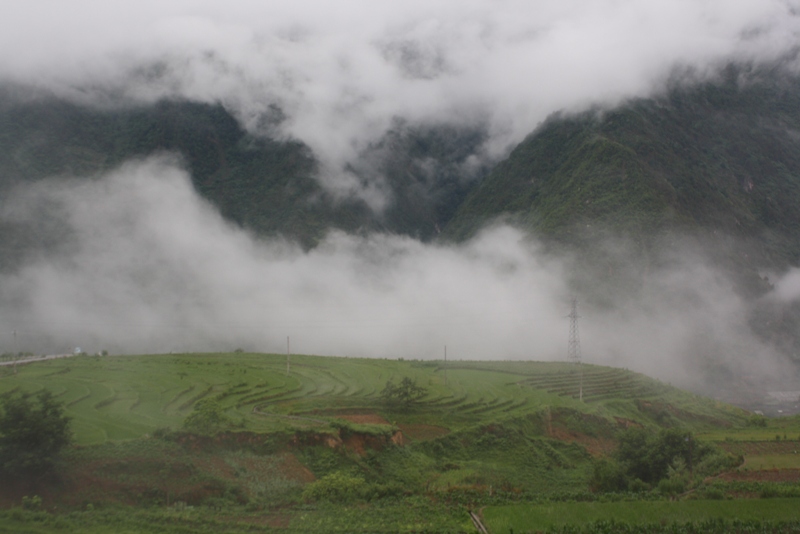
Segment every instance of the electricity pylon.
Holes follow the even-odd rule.
[[[571,313],[567,316],[570,318],[570,327],[568,347],[568,358],[570,362],[576,364],[579,368],[580,375],[579,388],[579,400],[582,401],[583,389],[583,377],[581,357],[581,352],[578,327],[578,321],[579,317],[577,308],[578,304],[577,297],[572,297]]]

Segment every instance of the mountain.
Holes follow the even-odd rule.
[[[133,158],[165,152],[179,153],[198,192],[218,207],[224,217],[260,235],[282,235],[311,248],[332,227],[349,232],[384,231],[429,239],[447,222],[475,180],[464,178],[464,161],[478,149],[486,137],[482,130],[447,126],[412,127],[399,120],[388,133],[365,150],[359,163],[349,170],[361,180],[384,180],[386,194],[393,200],[383,213],[375,213],[360,198],[337,199],[319,184],[320,166],[309,148],[299,141],[274,139],[248,134],[222,106],[185,101],[163,101],[149,106],[97,108],[83,106],[53,97],[22,98],[17,90],[6,88],[0,95],[0,192],[20,183],[67,176],[93,177]],[[0,237],[5,247],[16,241],[15,251],[23,251],[28,243],[19,241],[18,231],[7,224],[0,228]],[[274,124],[281,120],[280,109],[270,119]]]
[[[577,257],[579,267],[567,275],[574,290],[594,305],[613,307],[623,298],[636,298],[653,270],[674,260],[677,245],[689,242],[733,281],[737,292],[756,304],[751,320],[754,329],[787,353],[800,357],[800,304],[775,305],[758,301],[773,287],[763,272],[781,272],[800,263],[800,78],[781,71],[732,66],[706,82],[674,81],[658,96],[627,101],[614,108],[553,114],[498,163],[482,157],[489,132],[484,125],[413,124],[398,118],[387,132],[364,149],[346,171],[361,182],[376,185],[388,199],[384,210],[375,211],[361,198],[337,198],[320,184],[326,171],[310,149],[300,141],[248,133],[223,105],[171,100],[149,105],[92,107],[12,87],[0,88],[0,196],[19,184],[75,176],[91,179],[129,159],[168,151],[179,154],[196,190],[229,220],[261,236],[284,236],[312,249],[332,228],[352,233],[386,232],[442,242],[463,241],[498,219],[521,227],[550,247]],[[0,269],[10,271],[34,251],[58,242],[60,233],[47,225],[44,211],[40,229],[0,219]],[[266,132],[275,131],[285,116],[277,107],[264,120]],[[619,254],[614,240],[624,242],[626,253]]]
[[[260,233],[272,232],[286,235],[310,245],[328,226],[338,226],[348,230],[357,228],[366,218],[366,207],[357,203],[335,205],[331,202],[310,202],[311,198],[325,195],[314,176],[316,163],[307,147],[297,142],[250,137],[221,105],[165,101],[152,106],[115,109],[98,109],[81,106],[53,98],[39,98],[22,102],[6,97],[0,109],[0,143],[6,148],[0,152],[0,188],[55,176],[94,176],[132,158],[168,151],[180,154],[198,192],[217,206],[225,217]]]
[[[675,84],[660,97],[633,100],[611,110],[598,109],[576,114],[556,113],[532,133],[472,191],[446,229],[449,236],[462,240],[492,220],[502,216],[536,233],[563,241],[580,240],[587,227],[596,227],[639,240],[650,240],[669,232],[723,234],[755,245],[761,266],[796,265],[800,259],[800,113],[800,80],[771,72],[751,72],[731,67],[715,80],[696,85]]]
[[[223,106],[184,101],[163,101],[150,106],[91,108],[53,97],[21,97],[17,88],[0,92],[0,191],[16,183],[63,175],[94,176],[128,159],[170,150],[181,155],[198,192],[217,206],[226,218],[263,235],[281,234],[311,247],[332,227],[346,231],[385,231],[430,240],[442,231],[445,239],[464,240],[499,217],[513,222],[548,240],[580,243],[597,228],[645,242],[669,233],[721,233],[750,243],[763,265],[784,266],[800,263],[800,163],[800,79],[776,72],[753,71],[731,66],[716,79],[702,83],[675,83],[660,96],[626,102],[613,109],[596,109],[577,114],[557,113],[550,117],[496,165],[476,157],[488,135],[482,126],[414,125],[398,119],[384,136],[374,141],[347,170],[363,182],[377,183],[388,199],[385,210],[377,214],[358,198],[336,199],[319,184],[320,165],[311,150],[299,141],[256,136],[246,132]],[[275,127],[284,117],[276,108],[266,121]]]

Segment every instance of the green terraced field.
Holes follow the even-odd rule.
[[[591,365],[583,365],[583,402],[578,397],[580,373],[576,366],[559,362],[456,361],[445,364],[440,361],[408,361],[293,355],[288,375],[285,355],[231,353],[223,354],[178,354],[131,356],[82,356],[20,365],[16,373],[10,368],[0,369],[0,393],[18,389],[32,392],[46,387],[65,403],[79,444],[86,444],[140,437],[162,427],[178,428],[200,399],[216,399],[232,418],[248,430],[262,432],[291,428],[323,427],[337,414],[373,413],[395,424],[438,425],[453,431],[556,408],[566,408],[607,418],[631,418],[646,424],[674,420],[696,429],[714,428],[721,424],[743,421],[746,415],[743,411],[685,392],[631,371]],[[389,380],[397,381],[408,376],[428,390],[425,397],[409,410],[400,410],[382,403],[379,394]]]
[[[483,513],[486,525],[492,532],[532,532],[569,525],[580,526],[599,521],[614,521],[631,525],[699,522],[715,519],[731,519],[763,521],[800,521],[800,502],[796,499],[760,499],[762,500],[710,501],[646,501],[603,503],[552,503],[540,505],[488,506]]]

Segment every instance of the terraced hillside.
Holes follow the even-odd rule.
[[[342,416],[373,415],[375,420],[403,425],[426,425],[456,431],[562,407],[611,420],[629,420],[644,424],[681,424],[699,428],[724,426],[744,419],[745,412],[679,390],[631,371],[590,365],[577,366],[556,362],[473,362],[401,361],[292,355],[288,370],[286,355],[229,353],[225,354],[180,354],[137,356],[78,356],[2,369],[0,393],[16,390],[35,391],[44,387],[58,396],[73,419],[77,442],[85,444],[139,437],[164,427],[178,428],[201,400],[214,400],[222,407],[236,429],[260,432],[297,428],[325,428]],[[423,398],[409,407],[383,403],[381,392],[389,381],[398,382],[406,376],[427,390]]]
[[[45,532],[98,531],[162,532],[168,522],[176,532],[377,532],[464,532],[472,529],[469,511],[486,508],[489,523],[521,532],[539,525],[529,518],[563,500],[591,500],[584,515],[567,514],[573,525],[605,517],[604,493],[592,484],[614,458],[624,435],[678,436],[697,452],[697,460],[688,470],[676,463],[667,484],[641,482],[627,498],[642,515],[625,521],[676,522],[689,505],[665,512],[650,500],[675,498],[674,482],[701,500],[760,496],[796,498],[798,474],[794,452],[800,427],[796,418],[768,421],[728,405],[685,392],[628,370],[560,362],[504,361],[408,361],[309,356],[235,353],[221,354],[175,354],[132,356],[79,356],[0,367],[0,393],[48,389],[66,406],[79,445],[63,451],[54,477],[15,479],[0,485],[0,530]],[[406,378],[424,390],[420,397],[406,402],[390,401],[382,394],[388,383],[397,385]],[[225,422],[222,427],[196,429],[189,424],[210,409]],[[32,507],[31,494],[40,498],[43,511],[14,509],[21,501]],[[714,519],[726,511],[709,506],[702,516]],[[797,520],[791,501],[781,518]],[[704,444],[716,440],[726,451]]]

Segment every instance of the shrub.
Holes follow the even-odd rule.
[[[426,395],[427,389],[417,384],[416,381],[408,377],[404,377],[399,384],[395,384],[391,379],[386,383],[385,387],[381,392],[381,397],[386,401],[390,403],[400,405],[407,408]]]
[[[362,491],[365,489],[366,483],[364,479],[339,471],[330,474],[316,481],[309,484],[303,492],[303,498],[306,500],[323,500],[333,502],[351,502],[361,497]]]
[[[36,511],[41,509],[42,503],[42,499],[37,495],[32,496],[34,497],[23,496],[22,501],[22,505],[23,509],[27,510]]]
[[[747,426],[758,427],[762,427],[762,428],[767,426],[767,422],[766,418],[762,415],[755,414],[750,416],[746,422]]]
[[[622,467],[618,462],[606,459],[602,459],[595,463],[589,485],[591,490],[597,492],[610,492],[625,491],[629,485],[628,480]]]
[[[34,396],[26,394],[6,395],[0,398],[0,471],[15,475],[37,475],[50,470],[58,453],[71,442],[72,436],[69,426],[70,418],[65,415],[63,405],[57,402],[49,391],[45,390]]]
[[[190,431],[205,434],[214,434],[232,426],[232,422],[217,401],[210,399],[205,399],[196,403],[192,412],[185,420],[183,424],[184,428]]]
[[[664,495],[670,496],[682,493],[686,490],[686,482],[684,478],[680,476],[674,476],[676,477],[665,478],[659,481],[658,486],[657,486],[660,493]]]

